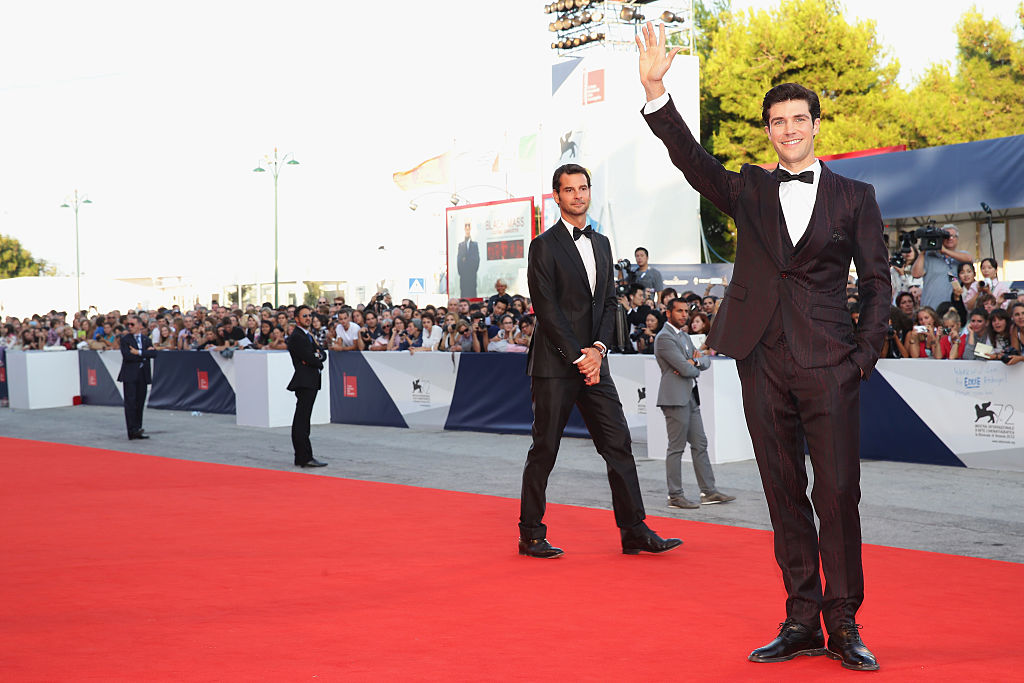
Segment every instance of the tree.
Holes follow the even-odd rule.
[[[958,40],[957,66],[956,75],[951,74],[946,65],[934,65],[911,93],[909,112],[908,145],[913,148],[957,143],[1020,134],[1024,126],[1024,41],[1015,41],[1010,29],[997,20],[988,20],[974,6],[962,15],[955,29]],[[1017,6],[1018,26],[1024,27],[1024,3]]]
[[[43,260],[34,259],[29,251],[23,248],[18,240],[8,236],[0,235],[0,279],[29,276],[50,275],[55,274],[55,269]]]

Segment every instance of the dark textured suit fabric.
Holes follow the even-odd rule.
[[[859,513],[859,380],[872,372],[884,337],[889,307],[890,287],[881,218],[872,186],[833,173],[823,164],[810,224],[798,244],[792,245],[780,205],[778,179],[760,167],[744,165],[738,174],[726,170],[695,141],[672,102],[644,118],[667,147],[672,160],[694,188],[737,222],[738,243],[732,280],[707,340],[708,346],[737,360],[745,412],[775,533],[775,552],[788,596],[786,616],[812,626],[823,616],[827,630],[853,620],[864,596]],[[850,259],[857,267],[862,308],[858,329],[854,330],[844,301]],[[807,481],[802,443],[805,436],[815,478],[810,503],[806,494]],[[827,585],[822,592],[819,559]],[[815,531],[814,512],[820,520],[820,535]]]
[[[310,422],[312,410],[321,384],[320,371],[324,368],[320,353],[320,349],[305,331],[298,327],[287,339],[286,343],[294,368],[294,374],[286,389],[296,394],[296,405],[291,430],[295,464],[300,465],[314,459],[310,438]]]
[[[521,500],[520,537],[526,539],[540,539],[546,537],[546,527],[542,522],[546,504],[546,484],[555,462],[561,437],[573,406],[578,407],[599,454],[605,459],[616,523],[623,530],[643,528],[644,510],[627,424],[605,359],[602,363],[600,383],[588,387],[574,362],[580,355],[580,350],[598,340],[610,347],[616,306],[610,245],[606,237],[595,232],[591,238],[596,262],[596,292],[591,292],[583,262],[570,234],[560,221],[531,242],[528,259],[528,282],[536,316],[536,326],[528,354],[528,363],[534,412],[533,439],[524,470]]]
[[[125,334],[120,338],[120,349],[122,356],[122,365],[117,378],[123,385],[123,397],[127,432],[130,436],[142,430],[143,413],[147,395],[147,387],[152,381],[152,373],[149,360],[156,356],[156,352],[152,347],[152,343],[147,334],[141,334],[141,348],[135,335]],[[131,353],[132,348],[138,348],[142,354],[136,355]]]
[[[463,298],[477,298],[477,277],[480,260],[478,242],[464,240],[459,243],[457,255],[457,270],[459,275],[460,285],[459,296]]]

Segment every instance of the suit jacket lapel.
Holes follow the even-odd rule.
[[[589,281],[584,264],[572,238],[563,222],[560,220],[549,230],[555,230],[555,241],[562,247],[569,262],[573,263],[583,283],[583,289],[593,296],[589,288]],[[596,252],[600,250],[595,250],[595,261],[597,257]],[[582,236],[581,239],[587,239]]]
[[[795,252],[791,267],[799,267],[816,256],[829,242],[831,238],[831,218],[835,213],[833,206],[835,199],[834,175],[822,161],[821,166],[822,170],[817,189],[814,207],[806,233],[801,240],[800,248]]]
[[[761,225],[764,231],[760,238],[765,244],[768,251],[780,269],[784,267],[788,259],[783,250],[782,226],[780,221],[781,207],[779,196],[779,182],[769,173],[760,187],[758,200],[761,216]]]

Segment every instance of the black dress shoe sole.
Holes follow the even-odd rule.
[[[326,467],[328,463],[317,462],[319,463],[306,463],[296,464],[295,467],[306,468],[313,468]]]
[[[564,554],[564,551],[560,551],[555,553],[547,554],[533,554],[527,551],[520,549],[519,551],[519,555],[541,559],[554,559],[560,557]]]
[[[834,653],[826,648],[823,653],[833,660],[840,660],[844,668],[857,671],[874,671],[880,668],[878,664],[850,664],[845,661],[840,654]]]
[[[829,654],[825,648],[811,648],[813,649],[802,650],[783,657],[774,657],[770,658],[764,657],[758,657],[752,654],[748,656],[748,661],[759,663],[775,663],[789,661],[799,656],[820,656]]]
[[[661,554],[682,546],[681,540],[679,543],[671,545],[662,549],[634,548],[623,548],[621,553],[628,555],[637,555],[641,553]]]

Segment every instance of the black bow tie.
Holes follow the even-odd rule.
[[[581,235],[591,239],[593,234],[593,230],[591,226],[588,225],[585,229],[581,230],[575,226],[573,229],[573,237],[574,241],[577,241]]]
[[[809,170],[804,171],[798,174],[792,174],[779,166],[776,170],[775,175],[779,182],[786,182],[794,180],[809,184],[813,184],[814,172]]]

